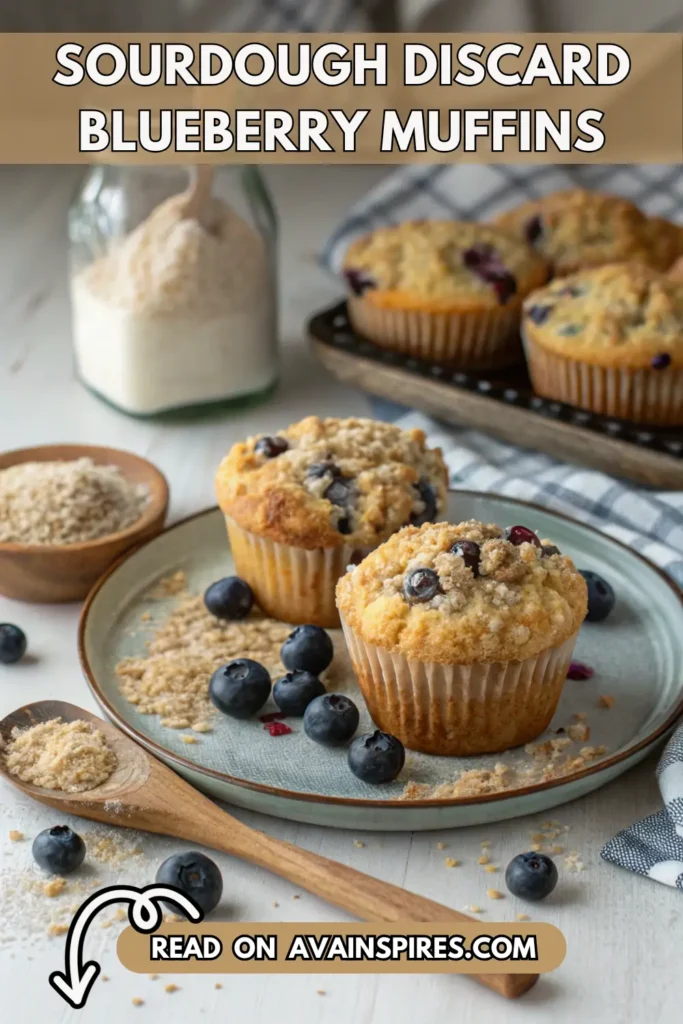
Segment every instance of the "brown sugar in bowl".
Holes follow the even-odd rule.
[[[56,444],[9,451],[0,454],[0,470],[28,462],[74,461],[81,458],[90,458],[95,464],[116,466],[129,482],[147,487],[149,500],[140,518],[126,529],[94,540],[65,545],[0,542],[0,594],[13,599],[37,603],[61,603],[82,600],[105,570],[124,552],[161,531],[168,509],[169,490],[166,478],[152,463],[132,453],[107,447],[73,444]]]

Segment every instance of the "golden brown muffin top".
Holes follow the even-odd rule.
[[[405,431],[393,425],[369,419],[346,419],[309,417],[272,436],[258,435],[234,446],[219,467],[216,479],[217,497],[222,510],[245,529],[274,541],[307,549],[353,545],[362,549],[372,547],[409,522],[420,523],[438,516],[445,507],[448,474],[440,450],[428,448],[422,430]]]
[[[426,301],[447,307],[454,304],[475,308],[501,305],[516,299],[547,280],[547,264],[523,242],[491,225],[466,222],[425,220],[408,222],[378,229],[351,244],[344,259],[344,274],[352,291],[380,304],[400,295],[402,304],[414,302],[418,306]]]
[[[507,533],[496,525],[486,525],[473,520],[458,524],[442,523],[404,528],[342,576],[337,586],[337,602],[341,615],[364,642],[421,662],[447,664],[493,663],[524,660],[561,644],[578,631],[587,611],[586,583],[569,559],[524,527],[512,527]]]
[[[522,204],[496,218],[494,224],[524,240],[549,261],[556,275],[622,261],[638,262],[662,270],[667,269],[683,250],[683,228],[661,218],[649,218],[634,204],[621,197],[580,189],[573,189],[556,192]]]
[[[557,281],[531,294],[524,304],[523,329],[527,337],[555,354],[603,366],[618,366],[634,369],[652,369],[662,372],[683,367],[683,282],[638,264],[617,264],[575,274]]]

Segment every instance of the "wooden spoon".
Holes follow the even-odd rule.
[[[214,171],[210,165],[198,165],[191,168],[191,178],[190,185],[185,193],[186,199],[184,210],[184,217],[196,219],[209,233],[213,230],[212,203],[212,192]]]
[[[7,744],[13,727],[25,728],[60,717],[65,721],[86,720],[102,731],[118,759],[118,768],[103,785],[84,793],[70,793],[27,785],[8,773],[0,756],[0,774],[21,791],[54,808],[92,820],[176,837],[229,853],[266,868],[296,885],[368,921],[472,922],[472,918],[420,896],[279,840],[269,837],[235,819],[110,724],[83,709],[58,700],[45,700],[22,707],[0,722],[0,739]],[[472,974],[479,982],[508,998],[519,997],[536,983],[538,974]]]

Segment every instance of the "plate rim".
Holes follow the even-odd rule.
[[[92,587],[85,600],[79,617],[77,643],[80,666],[92,694],[104,713],[120,729],[162,761],[171,762],[216,781],[276,798],[370,810],[429,809],[468,807],[521,798],[570,785],[620,764],[664,738],[683,716],[683,684],[676,704],[663,722],[637,743],[620,752],[571,774],[510,790],[457,798],[389,799],[366,799],[355,797],[326,796],[289,790],[239,778],[196,763],[170,750],[139,731],[124,719],[103,693],[92,669],[87,655],[85,637],[90,611],[98,595],[113,574],[127,561],[153,542],[195,520],[219,512],[219,505],[212,505],[168,525],[159,533],[125,552],[113,562]],[[465,495],[474,499],[498,499],[520,507],[550,515],[585,530],[625,551],[662,579],[677,601],[683,616],[683,590],[655,563],[621,541],[565,513],[529,501],[490,492],[449,487],[449,493]]]

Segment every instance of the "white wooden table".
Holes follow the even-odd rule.
[[[41,936],[28,951],[19,943],[0,944],[0,995],[3,1015],[16,1022],[124,1019],[137,1012],[148,1021],[228,1020],[240,1024],[297,1024],[339,1022],[359,1024],[412,1024],[415,1020],[485,1024],[522,1021],[563,1023],[668,1024],[681,1020],[683,1001],[683,901],[681,893],[606,865],[598,858],[601,845],[624,825],[659,808],[652,759],[608,787],[551,815],[570,827],[565,847],[580,851],[587,870],[577,875],[563,871],[554,897],[531,911],[510,897],[494,903],[484,895],[490,885],[504,886],[502,875],[485,874],[477,862],[482,840],[491,840],[492,861],[502,866],[527,846],[539,822],[528,819],[441,834],[360,834],[296,825],[239,811],[238,815],[261,829],[458,908],[474,902],[485,908],[483,920],[512,920],[520,910],[557,925],[568,939],[566,963],[517,1004],[507,1004],[469,980],[442,976],[223,978],[220,992],[209,977],[183,978],[178,992],[166,995],[162,984],[126,972],[116,959],[112,931],[92,930],[86,954],[100,959],[109,983],[98,982],[81,1016],[58,1000],[47,984],[48,972],[60,966],[63,939]],[[306,315],[338,294],[335,285],[314,265],[315,250],[348,204],[382,175],[380,168],[276,168],[269,175],[282,217],[284,375],[281,388],[271,403],[229,418],[196,425],[160,426],[121,417],[85,392],[72,377],[66,285],[65,211],[76,180],[73,168],[0,168],[0,450],[51,441],[78,441],[117,445],[151,458],[167,474],[172,486],[171,518],[176,519],[213,502],[212,471],[230,443],[250,432],[275,428],[307,414],[367,414],[366,397],[335,382],[309,356],[301,328]],[[0,599],[0,621],[14,621],[25,627],[34,659],[0,674],[0,715],[31,700],[54,696],[97,710],[78,669],[75,637],[78,608],[25,606]],[[224,874],[226,914],[238,920],[332,921],[339,913],[305,893],[296,901],[291,886],[247,865],[218,856]],[[54,812],[29,804],[0,783],[0,938],[13,928],[8,887],[30,862],[30,843],[9,843],[8,829],[19,829],[29,837],[56,822]],[[145,865],[151,882],[157,864],[182,844],[145,836]],[[443,864],[448,855],[462,864],[451,871]],[[145,1000],[139,1010],[130,1006],[133,996]]]

